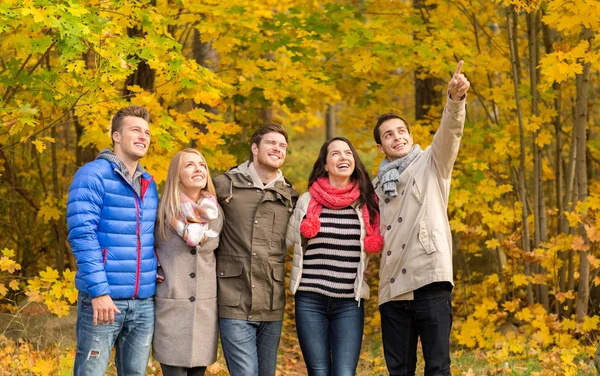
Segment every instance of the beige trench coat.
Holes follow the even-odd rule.
[[[157,242],[155,246],[165,280],[157,285],[155,300],[155,326],[153,344],[153,357],[161,363],[172,366],[190,368],[210,365],[215,362],[217,357],[218,329],[216,260],[214,252],[219,243],[219,238],[210,238],[196,247],[189,246],[172,230],[169,238]],[[211,229],[220,232],[223,224],[223,214],[220,209],[219,217],[209,223]]]
[[[373,182],[380,202],[381,222],[381,232],[384,237],[384,248],[382,254],[380,270],[379,305],[392,300],[413,300],[412,291],[431,283],[444,281],[453,282],[452,249],[451,234],[447,212],[452,170],[458,153],[465,120],[465,100],[455,102],[448,98],[439,128],[435,135],[431,146],[427,147],[422,154],[413,161],[400,176],[396,197],[385,197],[377,178]]]

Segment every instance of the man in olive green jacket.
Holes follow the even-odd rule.
[[[252,137],[250,159],[214,179],[217,197],[225,215],[225,220],[217,253],[217,265],[219,322],[222,346],[229,371],[232,376],[275,376],[275,371],[285,303],[284,262],[287,251],[285,243],[287,224],[298,196],[279,169],[283,164],[287,153],[287,134],[281,125],[272,124],[259,127]]]
[[[448,98],[439,128],[435,135],[431,146],[423,150],[413,143],[408,124],[404,119],[392,113],[385,114],[380,117],[374,130],[374,136],[378,149],[387,156],[380,165],[378,175],[374,182],[380,205],[381,219],[381,229],[385,245],[382,253],[380,273],[379,300],[385,360],[390,375],[415,375],[417,344],[420,336],[425,362],[425,375],[450,375],[449,339],[452,322],[451,297],[453,277],[451,235],[447,213],[452,169],[458,153],[465,120],[465,97],[470,84],[461,71],[463,62],[461,60],[448,86]]]

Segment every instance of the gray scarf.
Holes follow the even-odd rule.
[[[397,159],[390,163],[387,158],[384,158],[379,167],[378,172],[378,178],[383,190],[385,196],[389,197],[393,197],[397,196],[397,185],[400,176],[413,160],[417,158],[423,151],[418,144],[413,146],[409,153],[405,156]]]

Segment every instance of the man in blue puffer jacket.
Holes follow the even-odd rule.
[[[147,153],[150,141],[149,114],[145,108],[138,106],[129,106],[118,111],[112,119],[111,130],[114,152],[109,149],[102,150],[96,159],[80,168],[75,175],[71,184],[67,204],[67,220],[71,247],[78,266],[75,282],[79,291],[77,325],[77,349],[74,370],[74,375],[104,375],[113,345],[116,347],[116,367],[119,375],[145,375],[154,326],[154,301],[157,261],[154,249],[154,226],[158,201],[157,188],[151,177],[137,161]]]

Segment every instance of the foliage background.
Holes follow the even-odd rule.
[[[600,223],[596,219],[600,206],[598,172],[600,149],[598,114],[599,52],[595,37],[600,29],[600,3],[594,0],[346,0],[342,1],[274,0],[5,0],[0,3],[0,244],[0,296],[4,323],[0,338],[0,374],[69,374],[74,350],[62,336],[44,344],[27,333],[40,311],[68,317],[76,296],[72,283],[75,264],[66,239],[65,202],[69,184],[76,169],[109,145],[110,114],[130,103],[145,105],[152,113],[152,146],[143,163],[160,185],[164,180],[171,155],[189,145],[203,152],[214,175],[246,159],[249,137],[257,125],[273,120],[291,131],[291,147],[284,173],[302,192],[320,143],[334,134],[346,136],[355,144],[373,174],[381,158],[374,149],[371,133],[377,116],[392,109],[409,119],[415,141],[427,147],[439,123],[446,83],[459,59],[466,60],[464,71],[471,82],[462,148],[454,169],[449,211],[453,233],[455,278],[453,347],[455,372],[467,374],[591,374],[598,329]],[[360,374],[384,374],[378,314],[374,297],[368,303]],[[293,327],[293,299],[289,299],[279,366],[282,375],[302,374],[302,362]],[[371,287],[376,297],[377,262],[371,262]],[[224,367],[222,360],[211,369],[217,375]],[[153,362],[148,372],[159,372]]]

